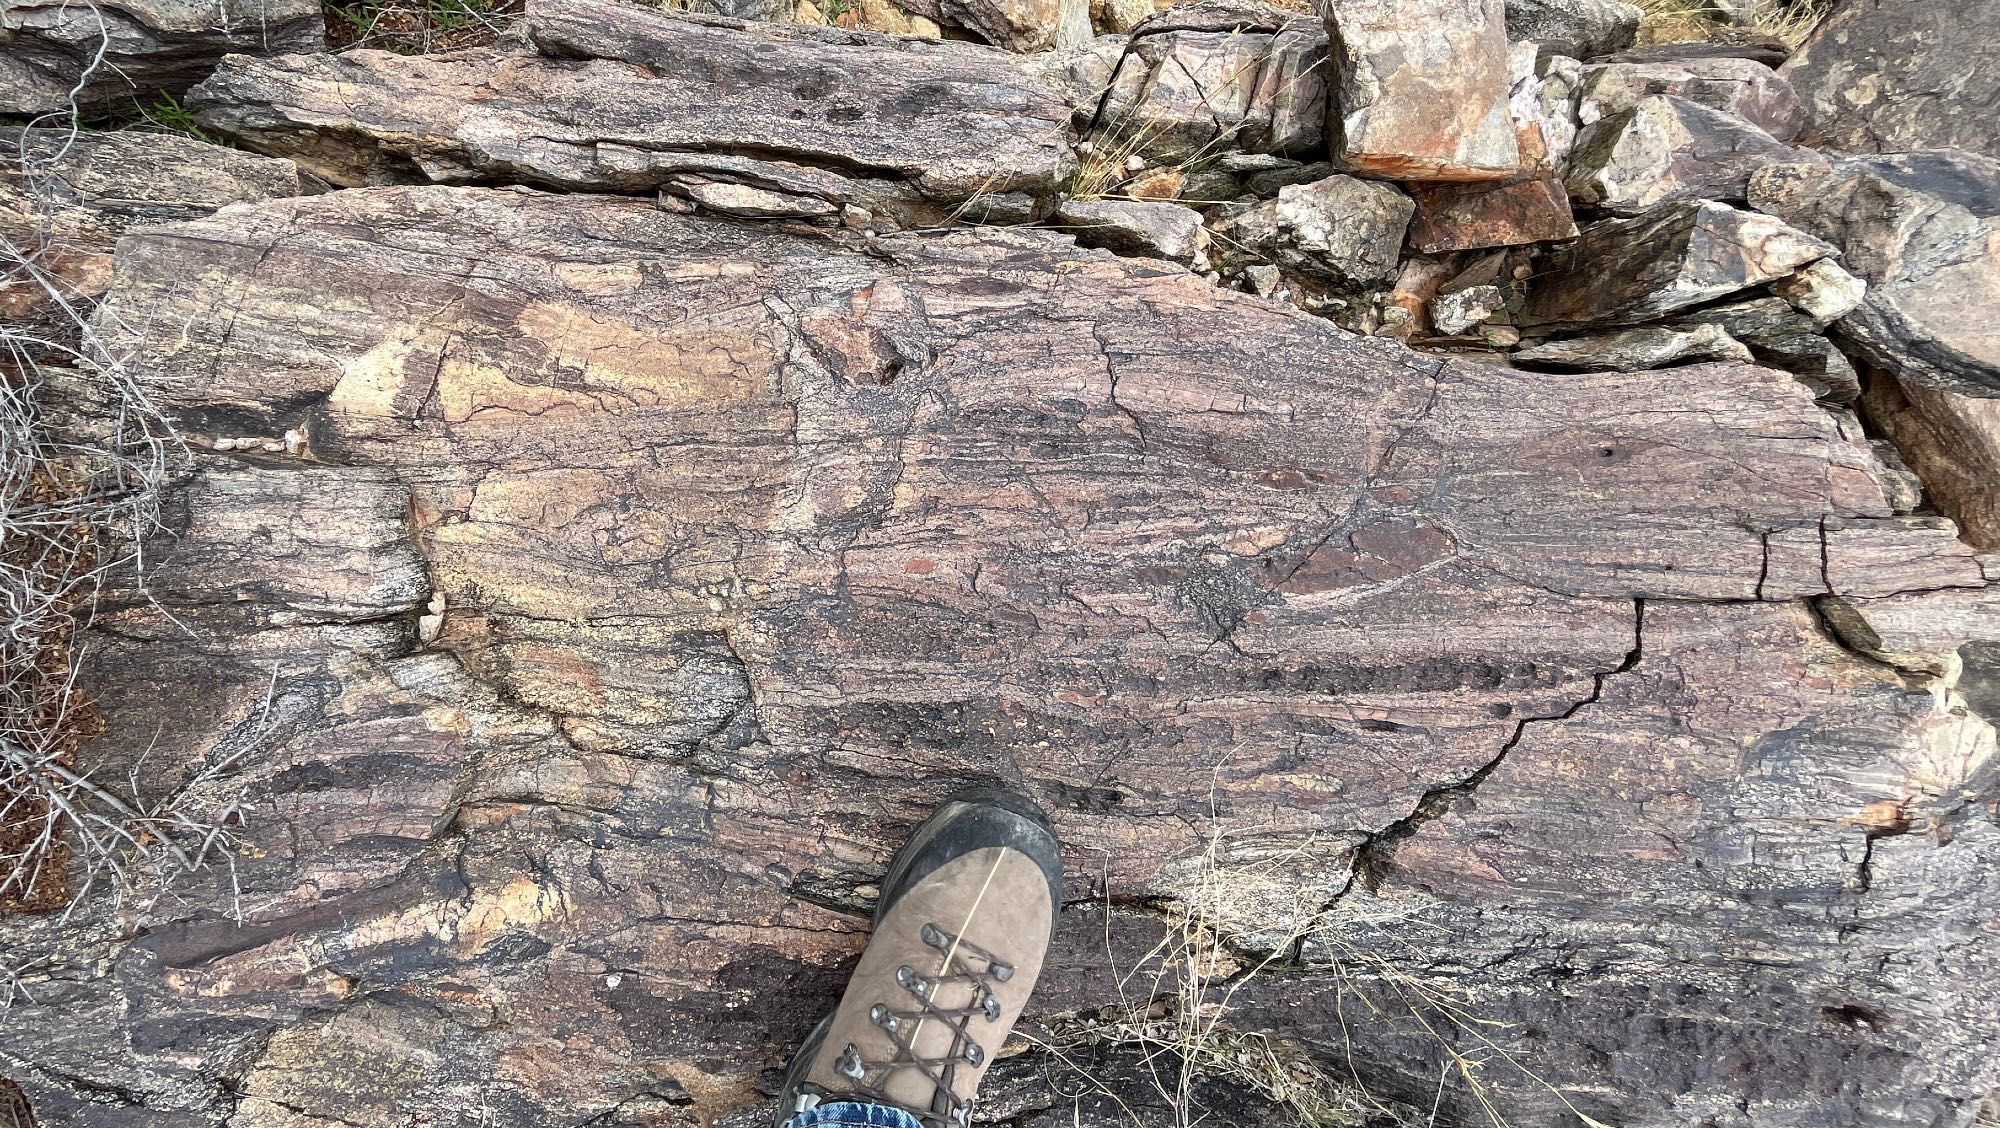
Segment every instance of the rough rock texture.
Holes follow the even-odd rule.
[[[1608,54],[1630,47],[1636,38],[1643,12],[1638,6],[1618,0],[1505,0],[1505,28],[1509,40],[1533,42],[1546,52],[1581,59]]]
[[[1579,87],[1576,112],[1584,125],[1637,106],[1642,99],[1656,95],[1672,95],[1739,117],[1781,140],[1793,140],[1804,123],[1805,109],[1788,82],[1766,65],[1750,59],[1723,57],[1652,63],[1605,63],[1584,68]]]
[[[1673,326],[1707,325],[1716,327],[1748,346],[1758,361],[1788,370],[1813,389],[1816,395],[1829,403],[1850,404],[1861,395],[1860,377],[1842,352],[1822,333],[1823,323],[1798,309],[1793,303],[1775,296],[1762,296],[1689,311],[1677,316]],[[1774,290],[1830,261],[1823,259],[1770,286]]]
[[[1781,69],[1807,105],[1806,141],[1838,150],[1871,153],[1896,153],[1928,148],[1960,148],[2000,158],[2000,33],[2000,7],[1987,0],[1927,0],[1922,4],[1885,0],[1845,0]]]
[[[1521,169],[1520,155],[1508,106],[1511,81],[1502,0],[1328,0],[1322,7],[1329,31],[1334,103],[1329,118],[1329,147],[1335,163],[1350,172],[1395,179],[1465,181],[1502,179]]]
[[[2000,160],[1942,150],[1898,156],[1848,159],[1833,164],[1779,165],[1759,172],[1751,182],[1751,205],[1784,218],[1841,248],[1846,268],[1869,283],[1862,305],[1840,321],[1840,329],[1866,357],[1903,378],[1974,396],[2000,396],[2000,291]]]
[[[121,0],[117,3],[89,4],[51,0],[0,0],[0,113],[30,115],[66,109],[73,91],[85,111],[132,114],[136,107],[150,107],[162,92],[177,95],[209,74],[226,53],[270,54],[324,49],[324,16],[320,3],[305,0]]]
[[[168,393],[192,441],[304,432],[299,454],[206,454],[170,511],[157,602],[114,599],[94,621],[85,683],[104,716],[94,762],[159,783],[218,753],[236,766],[212,788],[252,801],[229,870],[69,922],[0,921],[7,945],[50,950],[0,1029],[0,1059],[50,1122],[178,1127],[200,1124],[705,1122],[742,1105],[839,987],[888,849],[939,795],[999,778],[1047,803],[1066,842],[1072,904],[1034,1018],[1047,1024],[1120,1004],[1119,968],[1160,941],[1162,899],[1197,910],[1247,951],[1298,951],[1239,992],[1235,1017],[1458,1123],[1490,1105],[1517,1123],[1557,1123],[1561,1103],[1630,1128],[1739,1116],[1765,1126],[1880,1121],[1876,1109],[1961,1122],[2000,1076],[1982,1042],[2000,1015],[1991,921],[2000,886],[1991,730],[1936,686],[1841,649],[1804,600],[1984,589],[1985,567],[1943,521],[1895,515],[1887,469],[1787,375],[1741,364],[1561,378],[1422,356],[1170,268],[1078,250],[1048,231],[880,237],[672,214],[644,200],[416,186],[262,203],[127,237],[110,305],[130,350],[138,372],[197,374]],[[1476,1094],[1439,1068],[1447,1052],[1487,1056],[1474,1034],[1519,1057],[1545,1085],[1491,1059]],[[1038,1125],[1096,1123],[1045,1097],[996,1111]],[[1446,984],[1465,1023],[1423,1001]],[[1248,1105],[1217,1122],[1281,1123]]]
[[[1574,199],[1620,215],[1632,215],[1657,205],[1686,200],[1744,201],[1750,175],[1772,163],[1812,159],[1814,154],[1785,143],[1735,115],[1670,95],[1642,97],[1632,108],[1607,115],[1580,131],[1569,159],[1565,186]]]
[[[174,134],[84,131],[71,138],[67,130],[40,130],[0,129],[0,150],[10,157],[0,165],[0,237],[32,259],[48,284],[57,288],[65,300],[82,303],[101,295],[110,284],[116,239],[131,227],[203,216],[229,204],[299,194],[299,172],[289,161],[260,157]],[[10,271],[0,279],[0,318],[25,319],[50,308],[56,296],[24,274]]]
[[[1326,32],[1318,20],[1245,0],[1208,0],[1172,9],[1141,24],[1126,43],[1103,37],[1069,62],[1073,99],[1086,108],[1082,124],[1101,144],[1172,164],[1233,146],[1248,152],[1318,156],[1324,152],[1328,69]]]
[[[1768,216],[1709,201],[1666,205],[1634,218],[1604,220],[1585,229],[1578,240],[1557,251],[1536,281],[1524,314],[1529,323],[1635,324],[1781,278],[1835,251],[1829,245]]]
[[[526,9],[526,32],[537,51],[479,50],[427,58],[372,52],[232,60],[188,97],[204,127],[298,161],[301,166],[341,186],[418,179],[449,183],[518,180],[576,189],[639,191],[667,185],[691,173],[767,191],[856,205],[906,222],[925,223],[937,214],[924,201],[955,203],[980,195],[1049,196],[1072,166],[1063,126],[1070,114],[1058,91],[991,49],[962,44],[687,16],[604,0],[533,0]]]
[[[900,0],[897,6],[944,26],[963,29],[983,41],[1014,52],[1027,53],[1077,46],[1093,37],[1090,0]]]
[[[1751,350],[1716,324],[1703,324],[1684,329],[1648,326],[1553,341],[1511,353],[1511,360],[1528,367],[1568,371],[1634,371],[1699,360],[1723,360],[1747,362],[1753,359]]]
[[[1870,421],[1897,446],[1905,460],[1924,482],[1928,498],[1961,524],[1966,541],[1989,550],[2000,551],[2000,398],[1966,396],[1881,374],[1868,381],[1863,408]]]
[[[1421,184],[1411,186],[1417,215],[1409,234],[1409,246],[1419,252],[1429,254],[1574,238],[1577,232],[1567,195],[1561,181],[1535,179],[1486,184]]]
[[[1275,199],[1265,201],[1217,226],[1225,247],[1254,251],[1276,263],[1340,286],[1364,288],[1393,279],[1415,204],[1392,185],[1337,174],[1315,182],[1281,188]]]
[[[1161,258],[1183,263],[1192,262],[1199,247],[1202,219],[1200,213],[1175,203],[1142,200],[1071,200],[1059,205],[1054,222],[1074,236],[1079,244],[1110,249],[1117,253]]]
[[[1511,48],[1509,65],[1510,77],[1509,113],[1513,120],[1523,177],[1559,176],[1566,163],[1579,126],[1575,99],[1583,68],[1577,60],[1564,56],[1539,56],[1531,43],[1517,43]]]

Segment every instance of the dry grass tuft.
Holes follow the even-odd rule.
[[[1828,14],[1834,0],[1748,0],[1746,16],[1732,23],[1730,11],[1707,0],[1635,0],[1644,13],[1640,27],[1639,44],[1650,44],[1768,38],[1778,40],[1796,49]]]

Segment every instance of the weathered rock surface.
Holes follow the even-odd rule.
[[[1531,42],[1512,45],[1509,64],[1510,78],[1509,113],[1513,120],[1523,177],[1559,176],[1565,166],[1579,127],[1575,97],[1583,75],[1582,65],[1572,57],[1539,55]]]
[[[1414,205],[1410,198],[1389,184],[1337,174],[1312,183],[1283,187],[1274,199],[1262,202],[1218,226],[1225,247],[1252,250],[1270,261],[1339,286],[1365,288],[1394,279]]]
[[[1093,37],[1089,0],[905,0],[897,6],[943,26],[963,29],[984,42],[1021,54],[1080,45]]]
[[[1675,326],[1704,325],[1717,327],[1749,347],[1757,361],[1787,370],[1813,389],[1816,396],[1832,404],[1852,404],[1861,395],[1860,377],[1843,353],[1821,332],[1824,323],[1798,309],[1792,302],[1773,296],[1762,296],[1689,311],[1677,316]],[[1831,261],[1823,259],[1772,285],[1774,289]]]
[[[162,92],[177,95],[209,74],[226,53],[269,54],[324,49],[324,13],[313,0],[200,0],[123,0],[115,4],[64,3],[59,0],[0,0],[0,113],[30,115],[65,110],[73,97],[87,113],[115,112],[129,116],[138,107],[150,107]]]
[[[62,1123],[268,1126],[432,1116],[521,1123],[706,1122],[740,1105],[838,989],[888,849],[939,795],[999,778],[1047,803],[1067,843],[1072,905],[1036,1020],[1122,1005],[1117,971],[1160,939],[1158,918],[1124,906],[1176,900],[1252,951],[1299,948],[1300,959],[1246,983],[1235,1018],[1458,1119],[1489,1101],[1517,1123],[1553,1123],[1563,1100],[1608,1123],[1667,1126],[1713,1112],[1800,1128],[1894,1107],[1960,1120],[2000,1079],[1982,1044],[2000,997],[1989,923],[2000,894],[1991,730],[1935,690],[1836,646],[1803,600],[1984,589],[1984,567],[1946,522],[1896,516],[1884,466],[1787,375],[1740,364],[1552,377],[1419,355],[1168,268],[1076,249],[1049,231],[859,237],[673,214],[640,199],[418,186],[261,203],[126,237],[108,325],[173,327],[118,336],[141,374],[197,374],[168,393],[191,439],[305,433],[302,452],[202,457],[157,547],[170,582],[98,614],[85,679],[104,716],[93,761],[163,785],[219,747],[235,767],[208,787],[253,803],[228,872],[68,924],[0,920],[8,946],[49,949],[0,1031],[0,1054],[46,1118]],[[1445,1053],[1477,1050],[1474,1031],[1535,1070],[1539,1085],[1496,1061],[1475,1093],[1439,1074]],[[1493,1027],[1440,1019],[1407,983],[1454,983],[1459,1014]]]
[[[1253,153],[1320,155],[1324,149],[1327,89],[1327,36],[1319,20],[1245,0],[1213,0],[1174,8],[1137,26],[1128,42],[1102,38],[1070,62],[1071,83],[1087,110],[1082,124],[1100,144],[1172,164],[1234,148]]]
[[[1830,245],[1771,217],[1705,201],[1662,206],[1634,218],[1605,220],[1584,229],[1580,238],[1552,255],[1547,271],[1537,278],[1524,314],[1530,323],[1629,324],[1647,321],[1783,277],[1835,251]]]
[[[1338,167],[1363,175],[1408,180],[1479,181],[1508,177],[1521,169],[1520,155],[1508,107],[1511,79],[1502,0],[1330,0],[1323,6],[1329,34],[1334,104],[1329,117],[1329,148]]]
[[[1203,217],[1193,209],[1169,202],[1138,200],[1069,200],[1058,206],[1055,221],[1082,245],[1105,248],[1121,254],[1161,258],[1183,263],[1192,262],[1198,249]]]
[[[1618,52],[1634,44],[1643,12],[1638,6],[1618,0],[1505,0],[1505,28],[1509,40],[1534,42],[1547,52],[1582,59]]]
[[[1747,362],[1753,359],[1751,350],[1716,324],[1703,324],[1683,329],[1647,326],[1548,342],[1511,353],[1511,360],[1528,367],[1568,371],[1634,371],[1702,360]]]
[[[532,0],[524,24],[536,51],[477,50],[427,58],[372,52],[232,60],[188,97],[203,125],[261,151],[292,157],[309,170],[339,185],[418,180],[458,183],[516,180],[575,189],[644,191],[693,175],[770,192],[855,204],[907,223],[933,222],[940,214],[924,202],[958,203],[980,195],[1050,196],[1072,166],[1063,126],[1070,113],[1058,90],[992,49],[963,44],[688,16],[604,0]]]
[[[1776,165],[1757,174],[1751,182],[1751,205],[1784,218],[1839,247],[1847,269],[1868,282],[1867,294],[1859,307],[1839,321],[1840,330],[1869,359],[1903,378],[1974,396],[2000,396],[2000,298],[2000,161],[1967,153],[1937,151],[1896,156],[1846,159],[1830,165]]]
[[[1923,481],[1930,501],[1961,524],[1966,541],[1992,551],[2000,551],[2000,398],[1967,396],[1882,374],[1868,381],[1863,408],[1869,420],[1896,445],[1906,461]]]
[[[1585,67],[1578,87],[1577,114],[1584,125],[1636,107],[1642,99],[1657,95],[1671,95],[1740,117],[1782,141],[1794,139],[1804,123],[1805,108],[1787,81],[1768,66],[1754,60],[1732,57],[1716,57],[1653,63],[1607,63]]]
[[[119,236],[134,226],[200,217],[228,204],[297,195],[301,189],[297,169],[288,161],[264,158],[174,134],[83,131],[72,137],[67,129],[20,130],[0,128],[0,149],[10,156],[0,167],[0,236],[36,265],[42,281],[12,269],[0,278],[0,318],[22,319],[50,309],[57,297],[48,290],[53,285],[66,301],[85,303],[102,294],[111,282],[113,251]]]
[[[2000,8],[1986,0],[1931,0],[1920,5],[1883,0],[1845,0],[1781,69],[1808,107],[1805,141],[1845,152],[1894,153],[1931,148],[1961,148],[2000,159]]]
[[[1578,234],[1568,197],[1561,182],[1553,179],[1528,179],[1489,184],[1420,184],[1411,186],[1416,218],[1409,234],[1409,245],[1417,251],[1428,254],[1569,239]]]
[[[1572,198],[1618,215],[1632,215],[1658,205],[1687,200],[1744,201],[1750,175],[1771,164],[1811,159],[1813,154],[1780,141],[1740,117],[1671,95],[1650,95],[1631,108],[1608,115],[1582,129],[1570,157],[1565,185]]]

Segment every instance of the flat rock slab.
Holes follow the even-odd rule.
[[[1865,153],[1899,153],[1931,148],[1961,148],[2000,159],[2000,12],[1989,0],[1931,0],[1918,4],[1884,0],[1846,0],[1814,32],[1780,71],[1796,88],[1808,111],[1804,140],[1835,150]]]
[[[30,115],[66,111],[73,97],[89,117],[107,113],[129,118],[139,108],[151,108],[163,93],[177,95],[208,75],[227,53],[270,54],[324,50],[325,13],[315,0],[126,0],[114,4],[81,4],[47,0],[0,0],[0,113]]]
[[[1001,780],[1043,801],[1063,834],[1072,900],[1035,1022],[1119,1003],[1118,968],[1159,941],[1157,898],[1179,899],[1251,951],[1303,948],[1238,1017],[1461,1116],[1486,1102],[1537,1123],[1550,1091],[1495,1066],[1477,1095],[1448,1081],[1398,1021],[1339,1022],[1389,963],[1451,979],[1539,1074],[1602,1120],[1665,1125],[1689,1109],[1750,1107],[1769,1124],[1804,1125],[1899,1101],[1961,1108],[2000,1081],[1982,1052],[2000,975],[1970,931],[2000,903],[1993,829],[1963,797],[1992,756],[1991,731],[1931,688],[1834,646],[1802,600],[1985,588],[1985,567],[1942,521],[1896,515],[1875,455],[1787,375],[1741,364],[1557,377],[1427,357],[1189,275],[1028,230],[857,239],[671,213],[635,199],[419,186],[250,205],[125,239],[113,314],[139,371],[192,374],[168,393],[191,442],[303,432],[302,452],[203,455],[157,548],[171,584],[105,608],[85,676],[106,725],[92,761],[155,779],[220,746],[241,766],[211,786],[254,803],[231,869],[109,916],[35,933],[57,953],[0,1034],[11,1072],[58,1123],[276,1125],[453,1108],[529,1125],[648,1113],[656,1124],[705,1121],[742,1104],[838,991],[888,851],[936,799],[968,783]],[[1849,1078],[1808,1104],[1708,1066],[1718,1030],[1740,1059],[1798,1061]],[[1607,1015],[1639,998],[1677,999],[1678,1022],[1610,1038]],[[1877,843],[1854,816],[1890,799],[1937,834]],[[1343,913],[1388,900],[1410,931],[1366,934]],[[1471,933],[1509,946],[1460,963]]]
[[[897,187],[932,200],[962,201],[981,194],[1050,195],[1071,167],[1064,131],[1070,111],[1054,86],[1032,78],[1003,52],[974,45],[686,16],[605,0],[538,0],[528,5],[524,25],[536,51],[474,50],[427,58],[371,51],[232,60],[188,97],[202,125],[261,151],[286,155],[337,185],[423,180],[450,183],[511,180],[578,189],[629,191],[657,188],[702,167],[757,188],[798,193],[799,166],[819,172],[815,193],[845,200],[895,197]]]
[[[1685,99],[1744,119],[1780,140],[1792,140],[1803,127],[1805,108],[1787,81],[1768,66],[1753,59],[1718,57],[1654,63],[1605,63],[1585,67],[1577,97],[1577,111],[1584,125],[1634,107],[1644,98],[1663,94]]]
[[[1633,107],[1603,117],[1578,133],[1565,181],[1570,197],[1616,215],[1633,215],[1658,205],[1689,200],[1743,202],[1751,175],[1769,164],[1813,160],[1817,154],[1786,144],[1734,114],[1670,95],[1642,97]]]

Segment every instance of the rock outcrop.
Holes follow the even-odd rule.
[[[338,186],[416,179],[445,183],[519,181],[572,189],[677,192],[720,181],[799,200],[831,212],[849,204],[916,226],[934,222],[973,197],[1015,198],[1024,212],[1051,196],[1072,165],[1064,126],[1070,112],[1057,91],[998,54],[966,45],[646,11],[607,0],[535,1],[526,10],[525,31],[535,50],[477,50],[436,57],[406,57],[377,52],[232,60],[188,96],[203,127],[293,160]]]
[[[87,897],[72,915],[0,915],[0,1109],[82,1128],[441,1124],[768,1125],[775,1070],[843,983],[891,849],[936,800],[965,785],[1007,784],[1047,806],[1067,847],[1064,920],[1022,1042],[997,1067],[979,1122],[1033,1128],[1408,1121],[1737,1128],[1971,1124],[2000,1083],[1987,1032],[2000,1027],[2000,750],[2000,425],[1991,322],[2000,166],[1973,152],[1843,155],[1794,140],[1806,113],[1762,43],[1633,48],[1626,4],[1526,1],[1478,0],[1331,0],[1326,20],[1245,0],[1091,7],[1117,33],[1074,44],[1081,5],[958,0],[812,17],[986,38],[986,44],[784,23],[813,13],[756,0],[693,15],[590,0],[533,0],[499,43],[436,55],[233,56],[188,96],[201,124],[253,152],[134,134],[88,135],[62,160],[32,131],[26,173],[0,180],[0,232],[54,272],[106,362],[156,396],[181,433],[142,583],[121,568],[79,624],[77,768],[185,806],[215,824],[207,868],[132,866],[123,898]],[[57,365],[40,374],[35,424],[54,447],[118,426],[96,385]],[[0,313],[45,317],[48,291],[0,283]]]

